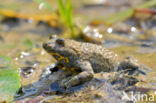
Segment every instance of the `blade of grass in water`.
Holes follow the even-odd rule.
[[[63,0],[58,0],[59,10],[59,12],[63,22],[64,22],[67,27],[69,27],[69,28],[71,32],[72,37],[74,37],[75,36],[74,31],[74,25],[72,19],[72,6],[70,0],[66,0],[65,4],[64,2],[63,4]]]
[[[74,36],[74,27],[72,19],[72,7],[70,1],[71,0],[67,0],[67,5],[66,3],[67,7],[66,6],[67,10],[67,21],[69,26],[71,30],[71,32]]]
[[[111,25],[117,22],[126,20],[128,18],[132,17],[134,13],[134,8],[131,8],[125,11],[122,11],[118,13],[113,14],[103,18],[99,18],[99,20],[103,20],[106,25]],[[137,8],[148,8],[153,6],[156,5],[156,0],[152,0],[148,1],[136,7]]]
[[[64,5],[62,0],[58,0],[58,5],[59,3],[58,7],[59,5],[59,12],[62,20],[65,21],[66,21],[66,9]]]

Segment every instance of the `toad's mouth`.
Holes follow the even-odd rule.
[[[55,58],[58,62],[62,60],[65,60],[66,63],[69,63],[69,59],[66,57],[61,56],[60,54],[51,52],[52,53],[48,53],[52,56],[55,57]]]

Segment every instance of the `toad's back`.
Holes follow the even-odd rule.
[[[104,46],[88,43],[84,43],[71,40],[67,40],[68,44],[69,45],[65,45],[69,47],[70,47],[70,51],[72,49],[81,60],[88,61],[90,62],[95,73],[103,71],[103,72],[107,72],[114,71],[114,70],[117,66],[118,59],[117,54],[114,53],[110,51],[105,48],[104,47]]]

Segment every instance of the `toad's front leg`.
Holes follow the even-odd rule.
[[[81,70],[81,72],[77,75],[75,76],[71,79],[65,82],[63,85],[64,88],[69,88],[73,86],[75,86],[79,84],[81,84],[93,78],[93,73],[94,75],[92,67],[90,63],[91,62],[79,60],[75,62],[75,68],[77,68]]]

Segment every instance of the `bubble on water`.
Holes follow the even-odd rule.
[[[111,27],[107,29],[108,34],[109,33],[112,33],[113,31],[113,29]]]
[[[84,30],[83,29],[83,33],[88,33],[86,32],[90,31],[91,27],[90,29],[90,26],[86,26]]]
[[[16,56],[15,61],[16,61],[20,58],[18,58]]]
[[[38,64],[38,63],[36,63],[32,65],[34,66],[32,67],[36,67]]]
[[[135,27],[131,27],[131,32],[136,32],[136,28]]]
[[[102,38],[104,36],[101,34],[99,34],[99,38]]]
[[[93,36],[100,38],[102,38],[102,34],[99,34],[98,32],[93,34],[95,35]]]
[[[43,49],[41,52],[41,55],[44,55],[45,53],[45,51]]]
[[[116,57],[119,55],[115,54]]]
[[[21,55],[25,56],[29,56],[31,54],[27,52],[21,52]]]
[[[22,51],[20,57],[21,58],[23,58],[27,56],[30,56],[30,53]]]
[[[44,3],[40,3],[39,7],[38,7],[40,11],[44,6]]]
[[[93,29],[93,32],[98,32],[98,29]]]
[[[20,58],[23,58],[25,56],[21,55]]]
[[[88,27],[87,25],[83,31],[84,34],[88,37],[101,38],[103,37],[103,35],[99,33],[99,30],[88,25]]]

